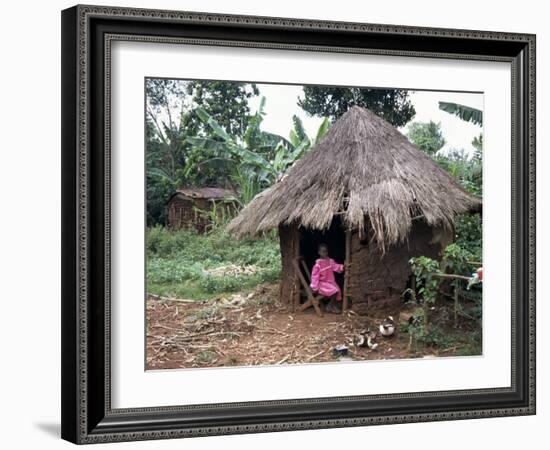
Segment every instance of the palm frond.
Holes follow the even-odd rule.
[[[461,119],[481,126],[483,123],[483,113],[481,110],[456,103],[444,102],[439,101],[439,108],[444,111],[448,113],[453,114]]]

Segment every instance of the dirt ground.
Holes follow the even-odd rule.
[[[367,316],[354,313],[336,314],[325,313],[323,317],[318,317],[312,308],[302,312],[292,312],[289,307],[278,302],[278,285],[261,285],[247,295],[236,294],[202,303],[188,300],[169,299],[150,296],[147,301],[147,370],[162,369],[285,364],[356,360],[393,359],[411,357],[442,356],[432,349],[419,354],[408,352],[408,334],[396,332],[394,336],[387,338],[377,333],[374,342],[379,345],[374,349],[358,346],[358,333],[368,330],[376,331],[384,318],[391,314],[397,320],[399,308],[374,311]],[[336,354],[333,348],[345,344],[348,348],[347,355]]]

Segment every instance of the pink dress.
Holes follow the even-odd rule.
[[[317,259],[315,264],[312,270],[310,286],[314,292],[317,292],[325,297],[329,297],[335,294],[338,301],[342,300],[340,289],[334,277],[334,272],[342,273],[345,265],[336,263],[333,259],[329,258],[325,259]]]

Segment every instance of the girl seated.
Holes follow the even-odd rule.
[[[318,246],[319,259],[317,259],[312,270],[310,286],[314,293],[318,293],[323,296],[330,299],[326,309],[328,312],[335,313],[340,312],[339,303],[342,299],[341,291],[334,277],[334,272],[341,273],[344,271],[344,265],[337,263],[329,257],[327,245],[323,243]]]

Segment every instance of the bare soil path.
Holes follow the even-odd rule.
[[[343,360],[372,360],[430,356],[437,356],[435,351],[425,351],[421,354],[407,352],[408,334],[397,332],[392,338],[384,338],[378,332],[375,341],[378,345],[376,349],[357,346],[357,334],[368,329],[377,331],[381,321],[388,315],[392,315],[397,319],[399,310],[374,311],[372,316],[360,316],[352,312],[345,314],[326,314],[319,318],[311,308],[303,312],[292,312],[289,307],[278,302],[278,285],[261,285],[247,295],[237,294],[203,303],[150,296],[147,301],[147,370],[184,368],[263,365],[326,362]],[[334,348],[344,344],[349,348],[347,356],[335,354]]]

